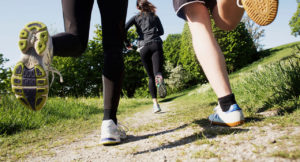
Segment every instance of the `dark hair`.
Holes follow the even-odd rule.
[[[147,1],[149,0],[137,0],[137,3],[136,4],[138,9],[142,11],[140,12],[148,12],[155,13],[156,11],[156,7],[151,3]]]

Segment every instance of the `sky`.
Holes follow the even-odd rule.
[[[5,65],[5,67],[11,67],[15,65],[21,56],[18,46],[18,39],[19,33],[26,23],[33,21],[40,21],[46,24],[50,33],[56,33],[63,32],[64,30],[61,2],[60,0],[0,0],[0,53],[4,54],[4,58],[10,59]],[[264,45],[264,49],[266,49],[293,42],[300,41],[300,36],[295,37],[290,34],[291,30],[288,24],[291,18],[297,10],[297,4],[296,0],[281,0],[279,3],[279,7],[277,16],[274,22],[263,28],[265,31],[265,36],[260,43]],[[160,18],[165,31],[165,35],[161,37],[164,39],[170,34],[181,33],[184,25],[184,21],[176,16],[172,4],[172,0],[148,0],[151,2],[157,7],[157,14]],[[91,19],[89,40],[93,38],[95,27],[95,25],[101,23],[100,14],[95,0]],[[127,16],[127,20],[137,13],[136,6],[136,0],[129,0]]]

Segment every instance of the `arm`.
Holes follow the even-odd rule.
[[[156,20],[157,22],[158,27],[157,25],[159,35],[163,35],[164,34],[164,30],[160,20],[158,16]]]
[[[131,18],[130,19],[125,25],[125,30],[126,34],[127,35],[127,33],[130,27],[135,24],[135,16],[134,16]],[[126,47],[132,46],[131,45],[129,41],[126,36],[125,41],[125,43]]]
[[[133,17],[129,19],[129,20],[125,25],[125,31],[127,32],[131,26],[135,24],[135,16],[133,16]]]

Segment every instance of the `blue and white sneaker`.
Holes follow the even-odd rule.
[[[158,104],[153,104],[153,112],[156,113],[160,112],[161,110],[160,105]]]
[[[225,112],[224,113],[219,105],[214,109],[215,113],[209,116],[209,120],[212,124],[219,125],[228,126],[233,127],[241,124],[244,123],[244,116],[242,110],[237,104],[232,104],[234,105],[231,105],[229,110]]]
[[[126,134],[125,130],[120,127],[120,125],[116,125],[113,120],[103,120],[102,122],[101,131],[101,135],[100,144],[106,145],[110,145],[117,144],[121,142],[121,139],[125,139],[127,137]]]
[[[48,72],[51,71],[52,73],[52,82],[54,79],[53,73],[56,73],[60,75],[60,80],[62,83],[62,78],[59,72],[50,66],[52,61],[53,53],[52,39],[49,35],[46,25],[40,22],[31,22],[26,25],[21,31],[19,37],[19,47],[22,53],[22,58],[16,65],[13,70],[11,79],[12,89],[17,99],[19,99],[23,105],[30,109],[35,110],[40,110],[45,104],[47,100],[48,96],[49,89]]]

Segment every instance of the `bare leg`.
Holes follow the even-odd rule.
[[[188,5],[184,8],[189,27],[192,35],[193,44],[196,55],[210,83],[218,98],[228,95],[232,93],[229,82],[228,75],[226,68],[225,60],[220,48],[215,39],[212,32],[210,19],[208,9],[203,5],[199,3],[195,3]]]
[[[215,22],[218,27],[224,30],[231,30],[235,29],[235,28],[240,21],[244,13],[244,9],[237,6],[236,4],[236,0],[218,0],[217,4],[214,8],[212,12],[213,18]]]
[[[152,98],[153,102],[153,104],[157,105],[158,103],[157,98]]]

